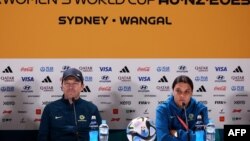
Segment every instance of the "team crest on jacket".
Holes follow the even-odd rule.
[[[84,115],[80,115],[79,118],[78,122],[79,121],[86,121],[85,118],[85,116]]]
[[[190,113],[188,116],[189,120],[190,121],[194,120],[194,114]]]

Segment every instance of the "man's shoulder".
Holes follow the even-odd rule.
[[[53,101],[47,104],[46,107],[53,107],[57,105],[61,105],[62,104],[62,100],[60,99]]]

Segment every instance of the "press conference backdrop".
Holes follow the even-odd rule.
[[[250,58],[249,50],[250,20],[249,8],[250,0],[0,0],[0,41],[1,53],[0,58],[122,58],[208,58]],[[62,24],[60,19],[65,19],[66,23]]]
[[[130,121],[134,118],[140,116],[148,117],[155,121],[155,110],[158,104],[162,103],[171,93],[171,88],[172,82],[177,75],[187,75],[191,77],[194,82],[194,98],[208,106],[210,118],[214,119],[217,128],[222,129],[224,124],[250,124],[250,73],[250,59],[0,59],[0,86],[1,92],[0,97],[1,105],[0,109],[1,123],[0,130],[37,130],[41,120],[41,115],[45,106],[52,101],[59,99],[62,95],[61,87],[61,78],[63,71],[71,67],[77,68],[81,70],[84,76],[85,87],[81,95],[82,98],[92,102],[98,106],[102,116],[107,122],[111,129],[125,129]]]

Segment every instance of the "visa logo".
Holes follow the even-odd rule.
[[[34,78],[32,77],[22,77],[22,81],[34,81]]]
[[[215,70],[218,71],[227,71],[227,67],[215,67]]]
[[[112,68],[110,67],[99,67],[101,72],[104,72],[102,71],[107,72],[112,72]]]
[[[142,77],[138,77],[139,81],[150,81],[150,77],[144,76]]]

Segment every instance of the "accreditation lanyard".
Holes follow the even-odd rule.
[[[176,114],[176,116],[183,127],[188,131],[189,129],[187,124]]]

